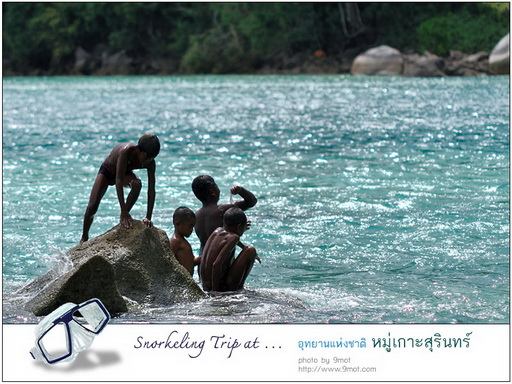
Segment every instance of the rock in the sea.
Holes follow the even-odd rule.
[[[82,264],[62,276],[48,282],[46,278],[51,278],[52,274],[40,280],[40,282],[46,281],[48,284],[34,297],[27,303],[25,308],[37,316],[44,316],[49,314],[63,304],[70,302],[78,304],[93,298],[100,299],[111,315],[127,311],[127,306],[117,287],[115,274],[112,265],[104,258],[100,256],[93,256]]]
[[[489,67],[491,72],[498,75],[503,74],[510,74],[510,34],[508,34],[502,38],[494,48],[491,53],[489,57]]]
[[[403,71],[404,61],[401,52],[394,48],[383,45],[378,47],[370,49],[357,56],[353,62],[351,68],[351,74],[356,75],[401,75]]]
[[[126,311],[126,306],[119,303],[115,289],[124,297],[141,304],[172,305],[177,303],[194,301],[206,297],[204,293],[187,271],[178,262],[171,251],[168,237],[164,231],[154,227],[149,229],[140,221],[135,221],[131,228],[126,228],[120,224],[100,236],[76,246],[67,253],[73,265],[70,271],[63,276],[56,279],[54,270],[42,276],[24,288],[25,293],[37,291],[37,295],[29,303],[27,309],[37,314],[49,313],[63,301],[81,302],[94,297],[100,298],[109,311],[116,313]],[[112,304],[108,304],[111,298]]]

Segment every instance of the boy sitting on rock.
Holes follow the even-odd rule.
[[[178,262],[192,275],[193,275],[195,265],[199,265],[199,258],[194,258],[193,252],[190,243],[186,240],[191,234],[196,223],[196,217],[193,211],[186,207],[178,207],[173,214],[173,221],[175,229],[172,237],[170,240],[170,246]]]
[[[200,267],[200,273],[202,286],[205,291],[214,291],[218,292],[235,291],[242,289],[247,278],[254,264],[255,260],[261,262],[254,247],[245,245],[236,258],[235,253],[236,247],[247,227],[247,218],[243,211],[237,207],[232,207],[225,212],[223,218],[224,223],[222,227],[215,229],[204,246]]]

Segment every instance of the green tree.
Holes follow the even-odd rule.
[[[213,3],[123,2],[61,3],[3,2],[3,61],[18,73],[28,73],[35,69],[48,73],[68,73],[74,62],[74,52],[79,45],[89,52],[100,46],[112,53],[123,50],[140,66],[154,58],[171,58],[181,63],[181,71],[188,73],[215,73],[250,72],[266,64],[277,66],[300,54],[310,55],[319,48],[334,58],[350,47],[364,49],[372,45],[387,44],[403,51],[417,51],[428,50],[445,56],[450,48],[470,52],[490,49],[510,29],[509,20],[510,11],[508,3],[320,3]]]
[[[50,63],[51,53],[50,51],[39,38],[37,28],[31,23],[26,21],[31,19],[41,12],[43,5],[42,3],[3,3],[3,32],[2,36],[3,42],[3,58],[11,61],[13,67],[17,68],[19,72],[23,73],[27,71],[31,68],[40,68],[47,69]]]
[[[465,52],[472,53],[480,51],[485,51],[490,52],[498,41],[508,32],[509,28],[505,19],[509,15],[508,3],[506,8],[501,5],[489,3],[491,4],[469,4],[455,13],[450,12],[441,16],[432,17],[418,26],[416,33],[418,41],[417,49],[420,51],[428,50],[439,55],[444,56],[448,55],[450,50],[459,50]]]

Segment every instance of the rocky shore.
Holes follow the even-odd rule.
[[[390,75],[410,77],[432,77],[455,76],[485,76],[493,74],[489,64],[489,54],[484,52],[468,55],[458,51],[451,51],[449,57],[440,57],[429,52],[420,55],[415,53],[411,54],[403,54],[394,48],[387,46],[380,46],[369,50],[356,57],[351,67],[350,73],[354,75]]]
[[[510,59],[509,37],[507,33],[491,52],[479,52],[469,54],[454,50],[450,51],[449,56],[441,57],[429,52],[419,53],[404,53],[392,47],[384,45],[371,48],[363,52],[356,49],[348,50],[342,55],[331,57],[321,50],[311,53],[302,53],[291,56],[276,57],[271,63],[267,63],[254,70],[254,74],[340,74],[349,73],[355,75],[390,75],[411,77],[474,76],[502,75],[510,73]],[[94,75],[98,76],[113,75],[172,75],[179,74],[179,60],[166,58],[153,58],[142,61],[133,59],[124,51],[110,52],[105,45],[99,45],[89,52],[81,47],[76,47],[73,66],[67,69],[51,70],[34,70],[28,75]],[[3,67],[3,76],[21,75],[4,60]]]
[[[354,75],[399,75],[407,77],[431,77],[454,76],[480,76],[510,74],[509,35],[506,35],[496,46],[491,53],[480,52],[469,55],[455,50],[450,51],[449,57],[443,58],[428,52],[421,55],[414,53],[405,55],[396,49],[384,45],[370,49],[357,56],[352,63],[350,73]]]

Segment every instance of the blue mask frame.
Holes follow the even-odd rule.
[[[82,350],[87,348],[92,343],[92,339],[104,329],[110,320],[110,315],[99,299],[92,299],[78,305],[71,303],[66,303],[45,317],[36,330],[36,342],[36,347],[29,351],[34,359],[38,359],[44,358],[43,361],[49,364],[54,364],[67,359],[71,361],[70,357],[75,356]],[[57,326],[61,324],[65,326],[66,353],[53,356],[46,349],[43,343],[44,337]],[[82,345],[78,348],[73,348],[73,340],[72,335],[74,331],[71,329],[70,324],[77,324],[80,330],[84,331],[91,336],[90,341]],[[78,311],[89,326],[84,326],[75,315]],[[38,337],[37,334],[43,329],[43,331]]]

